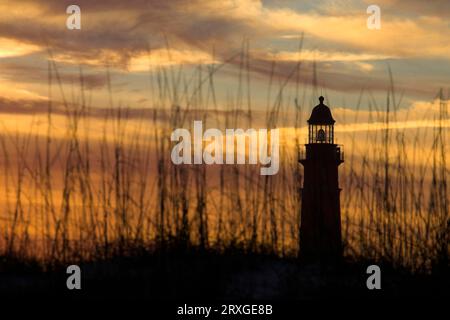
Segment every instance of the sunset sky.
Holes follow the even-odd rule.
[[[415,204],[416,192],[427,195],[437,167],[448,168],[450,120],[446,112],[450,95],[450,0],[434,0],[432,6],[424,0],[401,1],[393,0],[325,0],[309,1],[287,0],[21,0],[0,0],[0,184],[6,191],[0,192],[0,227],[20,211],[15,207],[25,207],[36,235],[51,234],[43,214],[49,215],[49,198],[53,199],[52,210],[64,217],[63,204],[72,201],[74,221],[83,216],[86,187],[79,182],[85,178],[95,199],[93,207],[118,212],[110,203],[101,203],[103,195],[114,197],[114,180],[122,169],[132,188],[122,194],[144,199],[153,215],[159,209],[151,202],[159,196],[159,183],[172,184],[173,176],[161,174],[161,164],[170,167],[171,132],[178,127],[189,127],[193,120],[208,119],[205,128],[226,125],[230,128],[280,128],[280,172],[272,182],[280,194],[280,221],[285,221],[283,214],[289,213],[295,226],[297,215],[295,192],[300,181],[295,174],[301,145],[307,141],[306,119],[322,94],[336,121],[335,142],[344,145],[346,163],[339,170],[348,213],[359,207],[361,215],[367,214],[359,201],[366,193],[374,196],[366,202],[373,205],[380,194],[382,178],[395,178],[391,190],[408,191],[407,200]],[[210,211],[216,196],[228,196],[219,190],[218,167],[212,167],[206,183]],[[68,5],[78,5],[81,9],[81,30],[69,30],[66,26]],[[374,4],[381,8],[381,30],[369,30],[367,7]],[[188,184],[183,181],[182,187],[188,189],[200,176],[195,165]],[[137,206],[128,213],[140,222],[141,208]],[[251,190],[259,194],[261,183]],[[86,114],[75,113],[88,107]],[[229,213],[234,211],[231,197]],[[404,177],[410,183],[404,188]],[[233,182],[234,174],[226,177]]]
[[[369,30],[366,25],[367,16],[366,9],[374,1],[292,1],[288,0],[268,1],[251,0],[195,1],[116,0],[95,2],[87,0],[68,1],[54,0],[0,0],[0,111],[11,113],[33,113],[46,106],[48,94],[47,77],[47,62],[50,49],[61,73],[61,79],[70,97],[70,86],[78,84],[80,66],[83,72],[85,89],[90,91],[92,106],[105,107],[108,103],[106,69],[110,70],[115,99],[132,108],[147,107],[149,100],[149,74],[160,67],[181,66],[188,79],[198,64],[219,64],[233,57],[216,75],[218,105],[225,105],[227,93],[235,92],[240,61],[237,57],[242,50],[243,45],[248,39],[252,82],[252,93],[256,108],[266,100],[268,81],[274,61],[274,75],[277,82],[283,81],[295,67],[299,57],[302,62],[300,81],[308,91],[313,79],[313,61],[316,61],[318,86],[321,93],[327,96],[332,106],[354,107],[362,89],[373,96],[380,105],[384,103],[389,83],[388,65],[392,70],[396,92],[402,97],[401,108],[410,108],[420,103],[433,101],[440,88],[447,90],[450,83],[450,1],[437,0],[432,7],[422,0],[405,1],[379,0],[375,3],[381,8],[381,30]],[[67,30],[66,25],[66,7],[75,3],[81,7],[81,30]],[[298,47],[303,34],[303,46],[300,53]]]

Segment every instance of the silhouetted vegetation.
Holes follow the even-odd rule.
[[[302,172],[297,160],[301,147],[301,129],[305,124],[305,114],[312,105],[299,81],[302,71],[301,61],[286,77],[276,76],[274,63],[268,86],[265,110],[253,102],[248,42],[244,43],[243,50],[222,64],[201,65],[191,74],[178,67],[163,68],[149,65],[149,109],[138,111],[125,107],[114,100],[114,90],[107,72],[110,106],[100,111],[90,106],[88,91],[83,86],[83,73],[80,68],[80,82],[70,100],[63,89],[57,65],[50,56],[48,70],[49,99],[44,132],[33,125],[26,136],[4,130],[0,135],[5,203],[2,213],[0,251],[3,256],[21,261],[32,259],[45,266],[96,261],[114,261],[115,257],[134,256],[141,247],[147,252],[166,252],[165,259],[182,257],[182,250],[194,247],[208,252],[216,258],[208,267],[215,268],[233,255],[231,248],[239,248],[248,255],[267,254],[290,261],[296,257],[299,247],[299,215]],[[440,102],[439,118],[435,120],[431,146],[425,145],[426,129],[416,128],[412,136],[407,129],[389,127],[400,107],[401,99],[396,94],[391,76],[391,86],[387,93],[386,106],[379,106],[369,93],[362,92],[355,114],[355,123],[366,97],[371,121],[379,124],[379,130],[367,130],[365,138],[355,137],[356,131],[340,134],[338,121],[336,136],[351,142],[345,145],[346,161],[341,170],[342,231],[347,259],[381,261],[405,270],[427,272],[448,268],[450,232],[447,141],[447,98],[441,90],[437,97]],[[229,165],[215,166],[195,165],[174,165],[170,160],[171,148],[170,134],[174,128],[190,127],[195,118],[211,127],[224,128],[250,128],[256,125],[273,128],[291,124],[295,142],[280,146],[280,172],[274,176],[260,176],[259,165]],[[234,93],[229,92],[225,111],[218,103],[216,97],[215,74],[230,62],[240,65]],[[66,124],[62,133],[55,123],[55,110],[63,114]],[[358,153],[357,139],[373,145],[365,154]],[[174,246],[178,249],[171,254],[166,249]],[[159,271],[170,272],[172,265]],[[159,255],[155,253],[151,259],[158,259]],[[419,161],[425,154],[427,161]]]

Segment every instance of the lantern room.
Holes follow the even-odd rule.
[[[322,143],[329,144],[334,144],[334,125],[335,121],[332,116],[331,112],[328,106],[323,103],[324,97],[320,96],[319,99],[320,103],[313,108],[311,115],[308,121],[309,133],[309,141],[308,139],[309,144],[318,144]]]

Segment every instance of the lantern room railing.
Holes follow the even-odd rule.
[[[338,161],[343,162],[344,160],[344,154],[343,145],[339,144],[340,145],[334,145],[336,148],[335,159]],[[306,160],[308,159],[308,155],[306,151],[306,145],[301,145],[298,151],[298,157],[299,161]]]

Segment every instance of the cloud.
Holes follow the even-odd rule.
[[[141,0],[121,1],[96,2],[80,0],[76,3],[81,7],[83,26],[81,32],[73,32],[65,29],[65,6],[69,1],[23,1],[20,5],[28,4],[35,11],[40,9],[40,14],[31,14],[26,21],[16,18],[13,13],[0,24],[0,36],[9,36],[21,41],[43,46],[46,41],[56,50],[61,50],[75,58],[94,59],[103,55],[111,59],[111,51],[122,58],[122,62],[130,59],[136,54],[142,54],[150,46],[157,49],[166,47],[165,36],[178,49],[198,49],[211,52],[211,46],[215,46],[218,54],[226,55],[230,53],[230,49],[239,49],[243,37],[254,39],[257,45],[262,38],[304,33],[320,41],[325,48],[334,47],[334,52],[341,52],[343,47],[354,51],[347,54],[408,57],[429,56],[448,58],[450,46],[447,38],[443,35],[449,31],[449,25],[445,20],[422,17],[395,17],[383,18],[381,31],[368,30],[366,26],[367,13],[354,10],[343,15],[321,15],[313,11],[298,12],[290,8],[264,6],[262,2],[253,0],[229,1],[145,1]],[[117,63],[121,59],[114,59]]]
[[[38,97],[38,99],[32,99],[31,96],[21,97],[15,97],[11,98],[0,96],[0,113],[25,114],[29,114],[42,113],[46,112],[48,106],[48,102]]]
[[[35,45],[24,43],[13,39],[1,38],[0,39],[0,58],[4,58],[21,56],[25,55],[30,54],[39,50],[39,47]]]
[[[317,50],[309,50],[307,49],[300,52],[284,51],[280,51],[273,54],[264,53],[264,56],[269,59],[272,59],[278,61],[307,61],[328,62],[332,61],[349,62],[359,61],[380,60],[392,59],[396,57],[392,56],[370,54],[363,53],[359,54],[347,52],[329,52]]]
[[[41,56],[38,63],[31,61],[29,62],[13,60],[0,60],[0,66],[2,70],[0,78],[0,90],[13,90],[19,86],[26,86],[26,84],[38,84],[42,85],[47,83],[48,73],[47,63],[46,63]],[[80,71],[77,65],[76,70],[58,70],[59,78],[62,84],[78,84],[82,77],[83,83],[85,89],[96,89],[104,87],[107,82],[107,78],[105,72],[97,72],[97,73],[82,71],[82,76],[80,74]],[[42,66],[42,62],[45,62],[45,67]]]
[[[121,69],[125,69],[130,72],[146,72],[157,67],[166,67],[178,65],[192,65],[218,63],[220,62],[214,59],[211,54],[198,50],[179,50],[171,48],[162,48],[131,55],[127,61],[119,62],[122,60],[120,56],[112,51],[107,53],[104,53],[98,57],[74,58],[73,56],[65,54],[56,54],[54,58],[58,63],[75,64],[79,63],[84,65],[95,66],[117,66],[117,61],[119,64]]]
[[[47,100],[47,97],[42,96],[28,90],[23,87],[19,87],[13,82],[6,80],[0,78],[0,97],[1,97],[10,101],[14,100],[25,101],[40,101]]]
[[[106,66],[134,72],[148,71],[148,59],[153,65],[166,66],[224,61],[241,50],[244,39],[249,39],[251,44],[250,56],[252,70],[263,76],[270,76],[272,61],[277,61],[275,76],[285,78],[296,66],[298,54],[295,49],[288,50],[298,44],[297,35],[304,33],[305,39],[301,59],[306,62],[316,61],[320,85],[332,90],[359,91],[362,84],[374,90],[386,90],[386,75],[380,73],[378,62],[408,59],[442,59],[448,66],[450,47],[448,22],[436,11],[424,11],[430,15],[411,14],[422,8],[419,1],[414,1],[411,10],[399,2],[386,0],[382,4],[382,30],[372,31],[366,28],[367,16],[364,5],[346,1],[344,6],[333,6],[326,10],[331,1],[320,2],[302,10],[289,1],[278,2],[251,0],[226,0],[222,1],[178,0],[167,1],[157,0],[119,0],[101,1],[77,0],[82,16],[82,31],[67,30],[65,26],[66,13],[65,8],[73,2],[64,0],[28,0],[18,1],[6,0],[1,3],[0,37],[14,42],[12,53],[5,50],[4,56],[32,55],[41,49],[43,61],[48,47],[52,50],[56,61],[64,67],[84,65],[90,70],[97,68],[103,70]],[[431,81],[412,80],[399,74],[397,84],[406,92],[428,95],[437,89]],[[86,76],[86,84],[94,88],[104,85],[104,77],[93,74]],[[310,85],[313,72],[312,65],[304,64],[301,82]],[[74,74],[63,74],[64,81],[72,82],[78,77]],[[229,63],[239,67],[241,60],[235,59]],[[18,73],[16,80],[28,81]],[[409,14],[393,14],[402,10]],[[167,47],[172,53],[170,58],[167,54]],[[37,79],[38,75],[31,75],[31,79]]]

